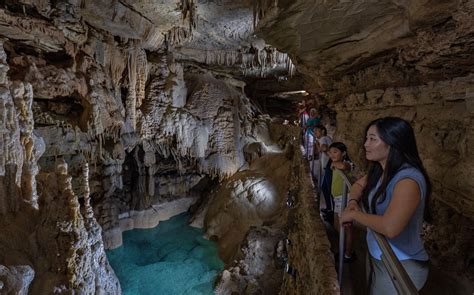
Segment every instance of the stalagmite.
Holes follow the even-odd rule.
[[[26,84],[15,82],[12,86],[14,99],[16,108],[19,110],[19,117],[21,142],[24,148],[24,160],[22,170],[22,195],[24,200],[30,204],[33,208],[38,209],[38,196],[36,190],[36,176],[39,171],[37,163],[43,153],[45,148],[43,139],[35,135],[33,131],[34,125],[32,106],[33,98],[33,92],[31,84]]]
[[[36,184],[36,176],[39,170],[37,163],[44,151],[45,147],[42,138],[38,136],[34,133],[34,125],[32,105],[33,101],[33,92],[31,84],[17,81],[10,83],[7,77],[7,73],[2,71],[8,71],[8,66],[5,66],[6,60],[6,56],[1,43],[0,50],[0,75],[4,88],[1,94],[0,111],[0,148],[2,151],[0,158],[0,175],[4,175],[10,173],[15,175],[15,183],[17,187],[21,188],[21,198],[33,208],[38,209],[38,198]],[[14,211],[18,210],[18,201],[14,199],[19,198],[12,191],[2,206],[6,206],[10,203],[10,210]],[[9,208],[0,208],[4,213]]]
[[[85,215],[86,219],[90,219],[93,218],[94,214],[93,209],[90,203],[90,195],[89,174],[89,166],[87,162],[84,162],[82,168],[82,181],[81,192],[82,196],[84,199]]]
[[[78,222],[80,211],[79,212],[80,206],[77,197],[74,193],[72,187],[72,178],[68,174],[68,166],[64,159],[58,159],[56,163],[56,174],[58,178],[58,188],[62,195],[68,202],[67,202],[69,210],[70,218],[75,225]]]

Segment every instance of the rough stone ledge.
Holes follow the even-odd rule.
[[[330,248],[330,244],[322,221],[319,215],[314,193],[314,185],[310,177],[308,164],[304,162],[300,149],[295,147],[296,154],[294,155],[292,182],[294,190],[299,188],[299,192],[296,197],[296,204],[294,208],[290,209],[288,220],[289,233],[288,237],[292,244],[288,248],[288,263],[296,272],[296,276],[285,275],[281,290],[279,294],[340,294],[340,289],[338,284],[334,261]]]

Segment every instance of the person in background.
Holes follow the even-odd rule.
[[[300,126],[304,129],[306,128],[307,122],[309,119],[309,113],[308,113],[305,101],[304,101],[299,104],[298,105],[298,114],[299,122]]]
[[[306,103],[307,102],[303,101],[299,103],[298,104],[298,108],[297,115],[298,119],[299,120],[295,121],[295,124],[300,126],[301,127],[302,135],[301,142],[302,146],[301,147],[301,151],[303,155],[303,157],[306,157],[307,149],[307,143],[306,128],[307,122],[309,119],[309,114],[307,110]]]
[[[314,127],[321,123],[321,119],[320,115],[317,109],[313,108],[310,109],[309,117],[308,122],[307,120],[306,126],[308,130],[311,134],[314,134]]]
[[[335,171],[336,169],[340,170],[346,174],[350,174],[354,166],[348,155],[346,145],[341,142],[334,142],[329,147],[329,152],[328,152],[330,159],[327,166],[329,170],[325,174],[331,183],[331,194],[333,206],[331,208],[331,202],[325,211],[321,210],[326,214],[331,214],[330,210],[333,208],[334,213],[336,213],[334,217],[334,227],[338,232],[340,228],[339,219],[339,215],[341,214],[343,205],[342,200],[343,189],[344,183],[344,179],[339,172]],[[352,252],[352,246],[353,234],[352,227],[350,227],[345,230],[345,245],[344,262],[352,262],[355,258],[355,253]]]
[[[409,123],[401,118],[393,117],[387,117],[373,120],[366,128],[366,138],[364,146],[369,164],[368,174],[353,184],[350,191],[348,204],[341,216],[340,221],[348,226],[354,221],[367,227],[368,261],[370,294],[398,294],[381,260],[381,251],[375,240],[374,231],[386,236],[394,252],[418,290],[422,288],[427,279],[429,270],[428,263],[429,258],[422,241],[421,235],[424,216],[428,217],[425,211],[428,205],[431,192],[431,186],[430,181],[419,155],[413,130]],[[362,201],[368,213],[363,213],[357,204]]]
[[[327,135],[327,131],[325,127],[321,125],[316,125],[314,129],[314,133],[316,138],[316,143],[317,149],[319,153],[320,164],[320,168],[319,170],[321,171],[319,175],[318,182],[319,186],[321,187],[325,172],[324,169],[327,165],[329,160],[328,151],[329,147],[332,143],[332,139],[328,136]],[[330,193],[330,191],[327,192]]]
[[[320,118],[318,111],[314,108],[310,108],[310,116],[307,122],[306,123],[306,134],[305,132],[306,146],[307,155],[308,160],[312,160],[313,155],[314,141],[315,134],[314,133],[314,129],[321,120],[321,116]]]

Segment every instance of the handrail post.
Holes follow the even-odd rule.
[[[312,135],[311,136],[309,132],[306,132],[306,139],[307,137],[306,146],[307,146],[306,153],[306,158],[309,159],[310,155],[309,156],[310,147],[310,143],[309,141]],[[311,164],[311,160],[310,163],[310,170],[312,176],[313,174],[313,168]],[[312,147],[311,147],[312,149],[314,148]],[[312,155],[311,156],[312,158]]]
[[[340,223],[339,226],[339,283],[342,293],[343,273],[344,258],[345,244],[345,229],[342,223]],[[347,196],[348,188],[346,183],[344,181],[343,186],[342,200],[341,207],[341,212],[345,209],[347,201]]]
[[[304,114],[302,113],[300,117],[302,132],[302,137],[304,141],[305,132],[305,128],[306,122],[304,122]]]
[[[318,150],[319,156],[318,154],[319,161],[318,170],[319,168],[318,181],[318,186],[321,192],[322,192],[322,188],[323,174],[324,168],[322,166],[322,157],[320,152]],[[328,206],[328,204],[325,205]]]
[[[311,178],[314,179],[313,177],[314,177],[313,173],[314,171],[314,158],[315,154],[314,143],[314,135],[313,138],[312,149],[311,162]]]

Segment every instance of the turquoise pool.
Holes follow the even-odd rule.
[[[223,270],[224,264],[219,258],[216,244],[203,238],[203,230],[188,226],[189,214],[184,213],[162,222],[156,227],[152,229],[140,229],[123,232],[123,245],[116,249],[107,251],[107,256],[121,284],[123,293],[127,295],[182,294],[213,294],[213,286],[217,274]]]

